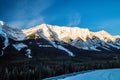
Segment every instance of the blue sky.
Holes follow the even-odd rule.
[[[0,0],[0,20],[2,20],[6,22],[8,24],[13,27],[21,28],[22,29],[32,27],[39,24],[44,23],[50,24],[53,25],[65,26],[69,26],[73,27],[74,26],[78,26],[82,28],[88,28],[92,31],[94,31],[105,30],[114,35],[120,35],[120,0]]]

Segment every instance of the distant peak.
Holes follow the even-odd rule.
[[[113,36],[116,38],[120,38],[120,35],[115,35],[117,36]]]
[[[103,35],[110,35],[113,36],[107,32],[108,31],[103,30],[96,32]]]
[[[108,33],[104,30],[102,30],[98,32],[104,33]]]

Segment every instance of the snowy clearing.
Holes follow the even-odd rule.
[[[85,73],[76,75],[77,76],[72,76],[64,78],[65,79],[59,79],[62,80],[120,80],[120,69],[107,69],[103,70],[98,70]]]
[[[63,75],[49,78],[43,79],[44,80],[120,80],[120,68],[116,68],[118,69],[107,69],[99,70],[95,70],[91,71],[93,70],[79,72],[68,74]]]

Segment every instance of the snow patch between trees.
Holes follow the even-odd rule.
[[[24,48],[27,48],[28,46],[22,43],[18,43],[20,44],[13,44],[14,47],[19,51]],[[29,49],[25,50],[26,54],[25,54],[28,58],[32,58],[31,53],[31,51],[32,50]]]
[[[27,47],[28,47],[28,46],[22,43],[18,43],[20,44],[13,44],[14,47],[19,51],[24,48]]]

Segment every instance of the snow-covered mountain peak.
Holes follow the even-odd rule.
[[[60,26],[44,24],[39,25],[32,28],[27,29],[23,30],[19,30],[19,29],[12,28],[7,25],[2,21],[0,21],[0,25],[5,27],[2,27],[3,32],[7,33],[7,34],[9,37],[14,39],[15,40],[23,40],[32,35],[36,35],[38,31],[42,31],[42,34],[48,38],[49,40],[53,40],[53,36],[54,36],[54,40],[56,36],[57,38],[56,37],[57,41],[59,39],[60,41],[69,42],[71,40],[79,40],[77,39],[84,41],[88,41],[86,40],[91,39],[95,37],[99,38],[99,39],[104,41],[106,42],[110,42],[114,41],[118,38],[120,38],[120,36],[113,36],[107,32],[103,30],[98,32],[93,32],[88,29],[81,28],[77,27],[72,27]]]
[[[103,30],[98,32],[93,32],[88,29],[81,28],[77,27],[72,27],[60,26],[44,24],[39,25],[32,28],[22,30],[9,27],[7,24],[3,24],[1,21],[0,23],[2,27],[0,27],[0,34],[4,34],[2,35],[6,38],[6,42],[4,43],[8,43],[8,37],[14,39],[16,41],[28,39],[35,39],[35,40],[39,38],[41,38],[47,41],[54,47],[58,49],[63,50],[68,53],[69,53],[69,55],[73,56],[73,53],[68,50],[70,49],[67,49],[63,46],[62,46],[65,42],[65,44],[69,44],[73,46],[81,49],[90,50],[94,50],[101,51],[97,48],[100,48],[104,50],[104,49],[106,50],[110,50],[110,48],[113,48],[120,49],[120,36],[113,36],[107,32]]]
[[[106,41],[104,42],[109,42],[117,40],[115,39],[120,37],[116,36],[118,37],[113,36],[107,32],[103,30],[98,32],[93,32],[88,29],[81,28],[77,27],[72,27],[60,26],[44,24],[40,24],[42,25],[39,25],[35,27],[29,29],[23,30],[22,30],[24,34],[26,34],[28,36],[35,34],[39,31],[41,30],[44,35],[49,39],[51,39],[51,34],[49,33],[53,32],[54,35],[57,35],[58,39],[60,39],[62,41],[69,42],[69,40],[74,40],[78,39],[77,40],[79,39],[85,41],[89,40],[87,39],[93,39],[91,38],[97,37],[101,40]]]
[[[117,38],[120,38],[120,36],[119,35],[117,35],[113,37]]]
[[[41,29],[45,28],[46,26],[45,25],[47,24],[42,24],[31,28],[22,30],[24,34],[26,34],[28,36],[35,34]]]
[[[100,30],[102,31],[99,31],[96,33],[107,36],[113,36],[104,30]]]
[[[106,42],[109,42],[117,40],[115,39],[117,38],[113,36],[107,32],[103,30],[102,31],[96,32],[93,34],[102,40]]]
[[[2,33],[6,34],[7,36],[8,37],[13,39],[17,41],[22,40],[24,40],[26,37],[26,35],[19,29],[9,27],[9,26],[2,21],[1,20],[0,25],[1,27],[0,28],[1,28],[0,31]]]
[[[69,27],[61,26],[63,27],[57,26],[50,26],[51,29],[56,33],[57,33],[59,39],[64,40],[67,38],[68,40],[71,39],[74,40],[79,38],[83,40],[84,41],[86,41],[86,37],[91,34],[89,30],[90,29],[84,29],[76,27]],[[69,39],[68,39],[68,38],[69,38]]]

